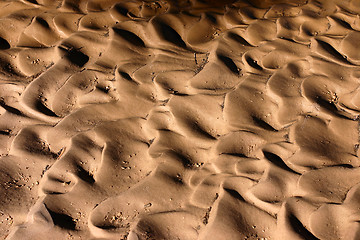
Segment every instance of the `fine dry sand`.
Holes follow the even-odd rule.
[[[151,1],[129,0],[1,0],[0,8],[0,240],[60,240],[64,239],[107,240],[117,239],[140,240],[223,240],[264,239],[295,240],[299,239],[360,240],[360,163],[358,155],[359,146],[360,78],[360,0],[225,0],[165,0]]]

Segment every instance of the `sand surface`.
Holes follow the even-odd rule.
[[[100,240],[124,239],[133,240],[207,240],[278,239],[282,240],[315,239],[333,240],[337,239],[360,240],[360,163],[359,158],[360,66],[360,0],[225,0],[161,0],[155,1],[119,0],[1,0],[0,8],[0,239],[13,240],[71,239]]]

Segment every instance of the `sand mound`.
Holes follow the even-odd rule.
[[[205,0],[176,1],[172,0],[145,1],[135,0],[8,0],[0,3],[0,230],[1,239],[13,240],[40,239],[182,239],[360,239],[360,163],[359,159],[360,63],[359,45],[360,35],[360,4],[354,0],[268,0],[229,0],[225,1]]]

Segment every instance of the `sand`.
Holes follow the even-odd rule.
[[[165,240],[310,239],[360,239],[360,163],[358,155],[359,146],[360,78],[360,2],[356,0],[225,0],[166,0],[150,1],[128,0],[2,0],[0,7],[0,239],[12,240],[73,239],[95,240],[116,239],[141,240],[146,239]]]

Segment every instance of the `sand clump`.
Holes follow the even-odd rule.
[[[359,78],[360,5],[354,0],[267,0],[239,1],[192,0],[188,1],[92,0],[7,0],[0,3],[0,237],[7,240],[44,239],[127,239],[131,240],[154,239],[328,239],[360,239],[359,113],[360,109]]]

